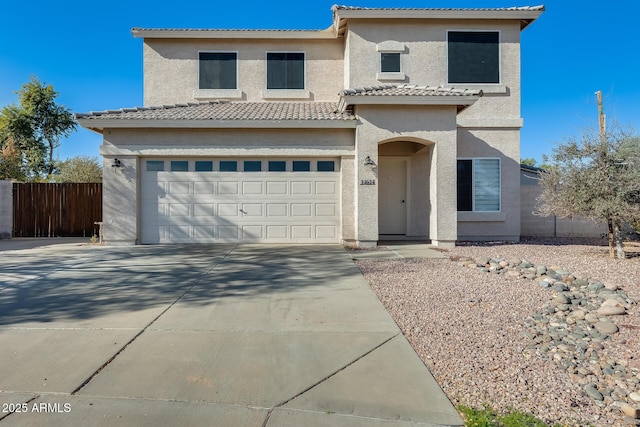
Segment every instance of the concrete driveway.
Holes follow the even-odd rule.
[[[95,247],[70,244],[11,250],[0,244],[0,425],[71,425],[294,426],[390,426],[462,425],[461,419],[358,271],[344,248],[333,246],[208,245],[144,246],[125,248]]]

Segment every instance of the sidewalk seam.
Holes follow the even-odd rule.
[[[353,360],[322,379],[314,383],[297,394],[271,408],[268,412],[262,427],[266,427],[270,419],[271,415],[276,408],[280,408],[325,382],[372,353],[403,333],[398,332],[374,347]]]

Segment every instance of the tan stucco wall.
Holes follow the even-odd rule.
[[[139,243],[138,226],[139,221],[138,214],[139,199],[138,184],[138,174],[139,160],[135,157],[129,157],[117,156],[121,163],[121,168],[111,168],[114,156],[103,156],[103,236],[107,245],[131,245]]]
[[[345,60],[345,67],[350,71],[345,74],[347,87],[353,88],[373,85],[405,83],[418,85],[447,86],[447,30],[488,30],[500,32],[501,78],[501,85],[480,85],[460,84],[450,85],[460,88],[484,89],[485,95],[472,106],[458,116],[460,120],[520,118],[520,27],[518,22],[492,21],[472,22],[457,20],[396,20],[398,21],[352,19],[349,23],[348,41],[349,55]],[[376,79],[379,68],[379,53],[376,48],[378,44],[386,41],[397,41],[405,45],[405,53],[401,55],[401,67],[406,79],[400,81],[383,81]]]
[[[313,40],[264,40],[208,39],[198,40],[146,39],[143,45],[144,65],[144,106],[198,101],[194,98],[194,90],[198,89],[198,51],[238,51],[238,88],[242,93],[242,100],[255,101],[264,101],[262,93],[266,88],[266,51],[279,51],[305,52],[305,87],[310,93],[308,98],[299,100],[312,101],[337,101],[339,91],[343,89],[343,39]]]
[[[421,192],[429,195],[430,212],[429,225],[416,220],[417,233],[428,228],[430,237],[435,244],[448,245],[455,241],[457,232],[456,211],[456,188],[441,183],[456,182],[456,138],[455,107],[407,106],[376,106],[360,105],[355,109],[361,123],[356,132],[356,159],[357,169],[356,184],[365,179],[378,179],[377,168],[363,165],[367,155],[378,165],[378,145],[383,142],[396,141],[409,141],[435,145],[431,154],[429,189]],[[363,247],[378,240],[378,186],[356,185],[357,213],[356,217],[357,237]],[[416,168],[416,175],[427,171]]]
[[[519,164],[520,152],[520,134],[519,129],[470,129],[458,128],[458,158],[488,157],[500,159],[501,169],[501,211],[496,213],[490,212],[458,212],[458,240],[485,240],[489,239],[512,240],[518,240],[520,235],[520,168]]]

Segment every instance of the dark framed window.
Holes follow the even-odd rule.
[[[188,161],[171,161],[170,164],[170,168],[172,172],[184,172],[188,171]]]
[[[220,172],[237,172],[237,161],[220,161]]]
[[[310,171],[310,161],[293,161],[292,170],[295,172],[306,172]]]
[[[499,31],[448,31],[448,83],[500,83]]]
[[[399,73],[401,70],[400,53],[394,52],[391,53],[387,52],[381,52],[381,67],[380,71],[383,73]]]
[[[237,89],[237,53],[233,52],[199,52],[199,89]]]
[[[304,89],[305,77],[305,54],[300,52],[267,52],[267,89]]]
[[[500,201],[500,187],[501,183],[500,172],[500,160],[496,158],[479,158],[475,159],[459,159],[457,162],[457,211],[463,211],[486,212],[497,212],[501,210]]]
[[[245,172],[260,172],[262,169],[262,162],[260,161],[244,161],[243,167]]]
[[[320,172],[334,172],[335,170],[335,162],[333,161],[318,161],[317,164],[317,171]]]
[[[269,161],[268,164],[268,168],[269,172],[285,172],[286,170],[286,161]]]
[[[152,160],[148,160],[146,163],[146,170],[149,171],[164,171],[164,161]]]
[[[211,161],[196,161],[195,164],[195,171],[198,172],[209,172],[213,171],[213,162]]]

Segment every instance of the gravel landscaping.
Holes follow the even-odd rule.
[[[450,259],[358,260],[357,264],[378,296],[454,404],[481,408],[485,403],[498,410],[519,409],[551,423],[571,425],[618,426],[640,425],[640,275],[640,246],[629,244],[631,259],[617,261],[609,258],[605,239],[526,239],[516,244],[495,242],[463,244],[447,252]]]

